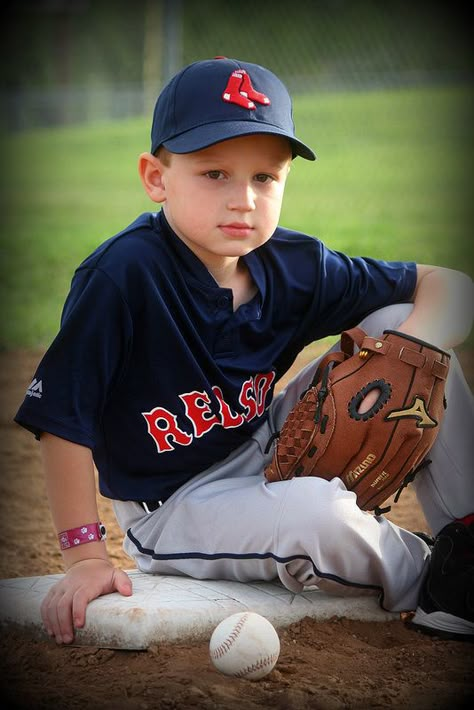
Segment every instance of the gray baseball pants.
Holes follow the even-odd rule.
[[[303,369],[271,403],[268,420],[251,439],[225,459],[195,477],[177,491],[156,511],[147,514],[139,503],[131,501],[114,501],[115,516],[125,535],[123,548],[142,572],[166,575],[184,575],[200,579],[222,579],[242,581],[268,581],[278,579],[292,592],[301,592],[305,586],[315,585],[327,592],[343,595],[376,594],[383,608],[393,611],[416,609],[420,587],[429,561],[429,547],[420,538],[383,517],[359,510],[354,493],[346,490],[339,478],[329,481],[309,477],[268,483],[262,473],[272,454],[264,452],[271,433],[281,429],[286,416],[310,382],[317,364],[316,360]],[[453,353],[446,391],[448,406],[437,440],[430,453],[431,463],[418,474],[414,483],[419,503],[434,534],[451,521],[474,512],[474,400]],[[360,325],[371,335],[378,336],[385,329],[397,329],[408,315],[410,304],[383,308],[365,319]]]

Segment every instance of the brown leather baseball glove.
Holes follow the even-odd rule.
[[[409,483],[422,465],[437,435],[446,405],[444,393],[450,358],[449,354],[425,342],[396,331],[387,330],[381,339],[369,336],[358,327],[341,334],[341,351],[328,354],[319,365],[312,383],[289,414],[277,439],[272,461],[265,470],[265,477],[272,482],[299,476],[317,476],[328,480],[339,476],[348,489],[355,491],[360,509],[382,512],[380,506],[395,492]],[[364,412],[363,400],[373,391],[374,404]],[[361,349],[354,354],[355,345]]]

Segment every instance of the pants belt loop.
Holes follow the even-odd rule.
[[[140,503],[143,508],[147,514],[150,514],[159,508],[163,505],[163,501],[159,500],[157,501],[143,501]]]

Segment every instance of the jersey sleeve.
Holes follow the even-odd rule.
[[[356,325],[370,313],[385,306],[412,300],[416,285],[417,275],[415,262],[387,261],[364,257],[354,257],[332,250],[321,244],[319,256],[318,273],[311,312],[318,315],[310,326],[310,340],[320,338],[326,335],[335,335]]]
[[[16,416],[15,421],[38,436],[44,431],[90,448],[94,447],[105,401],[126,366],[128,352],[131,346],[132,330],[129,309],[119,289],[108,276],[97,269],[80,269],[75,275],[62,314],[60,331],[46,352],[37,369]]]

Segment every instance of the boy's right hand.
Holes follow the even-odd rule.
[[[74,630],[84,627],[86,611],[87,604],[97,597],[115,592],[129,597],[132,593],[132,582],[125,572],[117,569],[107,560],[99,558],[87,558],[74,563],[67,571],[63,578],[56,583],[49,591],[41,605],[41,616],[47,632],[59,644],[72,642],[74,638]]]

